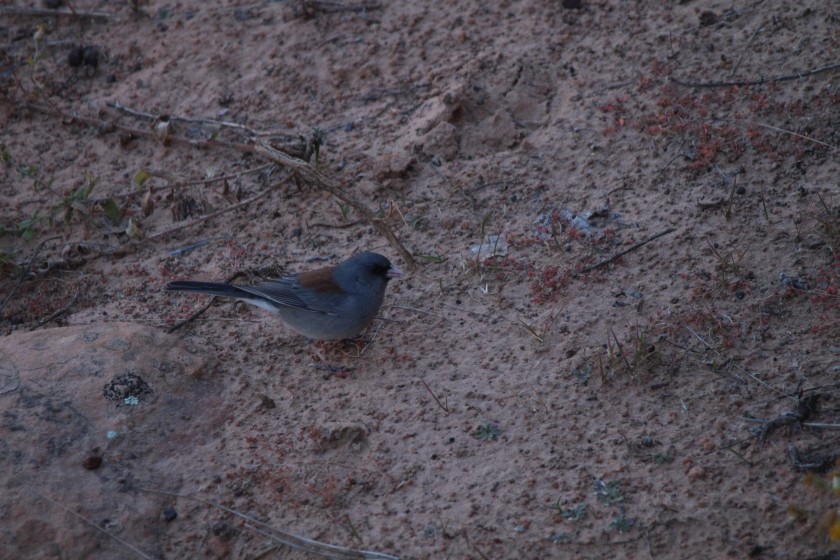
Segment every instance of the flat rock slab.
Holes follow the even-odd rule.
[[[0,548],[12,558],[107,558],[133,555],[127,548],[80,518],[84,518],[155,557],[165,556],[164,551],[155,550],[155,542],[165,542],[161,535],[171,526],[163,512],[173,500],[161,495],[133,490],[144,488],[177,490],[181,485],[177,463],[187,461],[218,432],[224,409],[217,380],[213,379],[212,362],[178,337],[153,328],[129,323],[106,323],[13,334],[0,340],[0,495]]]

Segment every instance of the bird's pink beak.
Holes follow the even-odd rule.
[[[394,278],[403,276],[403,272],[396,267],[392,265],[387,272],[386,275],[387,278]]]

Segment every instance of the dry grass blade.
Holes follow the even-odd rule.
[[[819,140],[815,138],[800,134],[795,132],[770,125],[752,121],[746,121],[750,124],[753,124],[773,131],[788,134],[823,146],[829,148],[834,151],[838,151],[838,147]]]
[[[767,389],[776,393],[782,396],[793,400],[797,400],[795,396],[789,394],[758,378],[756,375],[742,367],[733,364],[734,367],[751,378],[759,384]],[[725,356],[715,349],[696,332],[686,325],[683,325],[685,329],[689,331],[694,336],[711,351],[721,358],[725,358]]]

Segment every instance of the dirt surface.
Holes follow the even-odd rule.
[[[55,12],[21,0],[0,5],[0,228],[0,544],[4,558],[281,558],[313,556],[275,540],[280,530],[382,558],[838,558],[837,498],[831,490],[838,447],[840,347],[840,190],[838,180],[840,11],[824,0],[732,2],[513,1],[493,2],[140,2],[78,1]],[[194,313],[207,299],[161,291],[172,279],[254,280],[329,265],[361,250],[377,250],[411,273],[390,284],[382,316],[360,342],[316,347],[258,309],[221,301],[170,336],[164,331]],[[416,267],[361,212],[311,181],[252,152],[254,141],[266,141],[300,157],[370,208],[414,257]]]

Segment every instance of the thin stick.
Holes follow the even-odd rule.
[[[759,32],[760,32],[764,29],[764,25],[761,25],[754,30],[743,49],[741,50],[741,54],[730,72],[730,76],[734,76],[742,61],[747,52],[747,50],[753,42]]]
[[[802,73],[778,76],[777,77],[747,81],[715,82],[687,82],[671,76],[670,81],[674,83],[685,87],[702,88],[739,87],[757,85],[795,80],[816,75],[834,70],[840,68],[840,63],[837,63]]]
[[[836,151],[838,147],[821,141],[814,138],[797,133],[792,131],[761,123],[750,121],[746,121],[747,123],[756,125],[765,128],[778,132],[785,133],[798,137],[802,139],[822,145]]]
[[[189,316],[188,318],[173,325],[166,330],[167,334],[170,334],[174,332],[198,318],[200,316],[215,302],[216,298],[212,296],[203,306]]]
[[[179,225],[156,233],[147,237],[147,239],[156,239],[193,226],[223,214],[246,206],[264,197],[271,192],[272,188],[268,188],[258,194],[237,204],[216,211],[196,219],[186,224]]]
[[[146,488],[136,488],[141,491],[196,501],[221,510],[247,521],[245,526],[274,541],[293,548],[309,552],[323,557],[334,558],[384,560],[398,560],[400,558],[383,553],[356,550],[324,543],[277,529],[248,515],[214,502],[194,496]],[[251,523],[269,530],[267,531],[251,525]],[[268,531],[280,534],[280,536],[274,535]]]
[[[79,289],[68,304],[62,308],[57,310],[45,318],[40,321],[30,330],[33,331],[37,329],[54,320],[66,312],[75,305],[81,294],[82,290]]]
[[[840,430],[840,424],[817,423],[813,422],[804,422],[800,425],[807,427],[836,430]]]
[[[190,180],[182,179],[164,170],[143,167],[141,171],[151,176],[165,180],[169,183],[168,187],[176,186],[181,187],[197,185],[209,185],[213,183],[229,180],[238,179],[243,176],[260,172],[273,166],[273,163],[267,163],[244,171],[202,179],[196,179]],[[145,189],[133,189],[133,190],[102,197],[89,199],[90,202],[95,203],[104,202],[109,199],[119,199],[130,198],[139,194],[143,194],[147,192]]]
[[[609,264],[621,257],[667,234],[674,232],[677,228],[668,228],[668,229],[648,238],[613,256],[596,264],[584,269],[582,273],[587,273],[600,268]]]
[[[141,550],[110,532],[98,526],[97,524],[76,512],[53,499],[39,492],[30,486],[27,486],[26,488],[43,499],[50,502],[64,510],[65,512],[69,513],[95,529],[105,534],[123,545],[134,552],[139,556],[148,560],[155,560],[155,558],[147,554]]]
[[[254,145],[255,152],[278,164],[297,172],[306,180],[329,192],[335,197],[356,209],[364,218],[380,232],[400,254],[406,263],[407,268],[412,272],[416,267],[416,263],[411,255],[405,248],[384,220],[378,218],[356,197],[342,189],[315,167],[308,162],[291,156],[274,148],[265,142],[259,142]]]
[[[10,292],[5,299],[0,305],[0,312],[2,312],[5,307],[15,294],[28,273],[32,264],[40,251],[47,242],[60,238],[62,236],[53,236],[41,241],[36,248],[33,254],[27,262],[24,268],[21,272],[17,282],[15,284]]]
[[[96,118],[67,113],[55,108],[27,102],[22,105],[26,108],[73,122],[104,128],[111,126],[116,129],[136,137],[155,139],[160,142],[160,137],[150,129],[140,129],[126,126]],[[165,142],[183,144],[199,147],[204,147],[212,145],[234,149],[245,153],[253,151],[253,147],[249,144],[234,143],[216,139],[196,140],[175,135],[168,135]]]
[[[182,117],[179,116],[169,115],[169,120],[197,124],[208,124],[239,131],[244,133],[251,137],[259,135],[254,129],[238,123],[227,121],[219,121],[211,119]],[[148,113],[124,106],[118,102],[106,103],[106,105],[131,116],[137,117],[153,121],[157,120],[160,116],[155,114]],[[289,136],[284,133],[283,136]]]
[[[111,14],[103,12],[92,12],[72,10],[56,9],[57,10],[47,9],[12,7],[2,7],[0,10],[0,16],[5,15],[12,15],[42,17],[47,16],[56,17],[67,16],[71,17],[97,19],[111,19],[115,16]]]
[[[751,378],[764,387],[780,395],[795,401],[799,400],[794,396],[790,395],[779,389],[760,379],[753,373],[733,363],[733,367],[734,367]],[[682,326],[697,338],[710,350],[721,358],[725,358],[725,356],[715,349],[701,337],[696,332],[686,325]]]
[[[431,389],[425,380],[421,379],[421,382],[430,394],[441,409],[448,413],[450,412],[448,406],[444,406],[439,399]]]
[[[343,11],[360,12],[382,9],[382,5],[375,2],[365,2],[358,4],[343,4],[339,2],[320,0],[310,0],[304,3],[309,10],[317,9],[324,13],[335,13]]]

